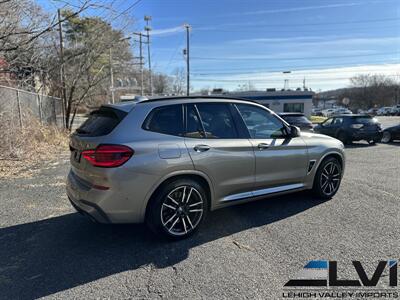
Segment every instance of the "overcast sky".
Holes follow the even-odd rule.
[[[146,14],[153,17],[152,58],[156,71],[173,74],[174,69],[185,66],[182,50],[185,46],[185,35],[182,25],[187,22],[192,26],[191,37],[191,64],[192,84],[195,89],[205,87],[211,88],[218,87],[234,89],[240,84],[250,82],[258,89],[283,87],[284,78],[288,78],[290,87],[295,88],[301,86],[304,78],[307,86],[315,90],[324,90],[348,86],[350,76],[361,73],[378,73],[393,76],[400,73],[400,1],[394,0],[238,0],[140,0],[128,13],[138,19],[134,29],[139,30],[143,28],[142,16]],[[123,11],[136,1],[113,0],[114,6]],[[40,1],[47,9],[49,0]],[[290,75],[284,75],[281,71],[291,71]]]

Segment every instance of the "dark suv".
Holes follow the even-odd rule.
[[[315,132],[316,132],[334,137],[340,140],[345,144],[352,143],[350,142],[354,141],[366,140],[369,144],[373,144],[380,141],[382,137],[382,133],[381,126],[377,119],[371,116],[367,115],[355,115],[341,115],[329,118],[322,123],[313,128]]]
[[[303,131],[313,131],[313,126],[311,121],[302,113],[279,113],[279,116],[291,125],[297,126],[298,127]]]

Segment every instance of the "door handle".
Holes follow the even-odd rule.
[[[258,145],[258,149],[261,150],[262,150],[266,149],[270,147],[270,145],[266,143],[259,143]]]
[[[194,146],[193,150],[194,149],[197,152],[204,152],[209,150],[210,148],[210,146],[202,144]]]

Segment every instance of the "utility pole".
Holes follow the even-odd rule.
[[[60,75],[62,94],[62,100],[63,120],[63,124],[66,129],[68,126],[69,117],[66,117],[67,106],[66,93],[65,77],[64,60],[63,36],[62,30],[61,15],[61,11],[59,8],[57,11],[58,16],[59,30],[60,55],[60,64],[61,62],[60,71]]]
[[[152,75],[151,63],[150,44],[150,36],[151,26],[150,28],[149,23],[152,19],[152,17],[151,16],[145,16],[144,19],[146,22],[145,30],[147,33],[147,42],[148,58],[149,76],[150,95],[153,96],[153,92]]]
[[[141,82],[141,96],[145,95],[144,94],[144,80],[143,63],[143,58],[142,41],[142,33],[139,33],[140,52],[140,64]]]
[[[111,100],[112,104],[116,103],[115,102],[114,87],[114,77],[113,70],[112,53],[112,48],[110,48],[109,51],[109,55],[110,73],[110,82]]]
[[[140,32],[136,33],[135,31],[133,34],[139,36],[139,61],[141,78],[140,83],[141,96],[145,95],[144,94],[144,77],[143,64],[144,66],[143,57],[143,46],[142,48],[143,40],[142,41],[143,34]],[[137,41],[136,39],[135,41]]]
[[[306,89],[306,80],[304,76],[303,78],[303,91],[307,90]]]
[[[190,42],[189,40],[190,36],[190,25],[188,24],[184,24],[184,26],[186,29],[186,52],[185,50],[186,58],[186,66],[187,72],[186,77],[187,81],[186,85],[186,95],[189,96],[190,94],[190,50],[189,46]]]

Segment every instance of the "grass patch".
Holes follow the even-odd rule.
[[[21,177],[27,177],[21,174],[23,173],[28,176],[35,170],[34,166],[40,164],[51,161],[58,157],[61,152],[65,152],[68,148],[69,139],[69,135],[67,131],[60,129],[55,126],[42,124],[34,117],[25,117],[24,122],[26,124],[24,128],[17,126],[13,126],[11,121],[4,118],[0,118],[0,132],[2,132],[2,143],[0,143],[0,178]]]
[[[310,120],[313,124],[316,124],[324,122],[327,118],[322,116],[312,116],[311,115]]]

